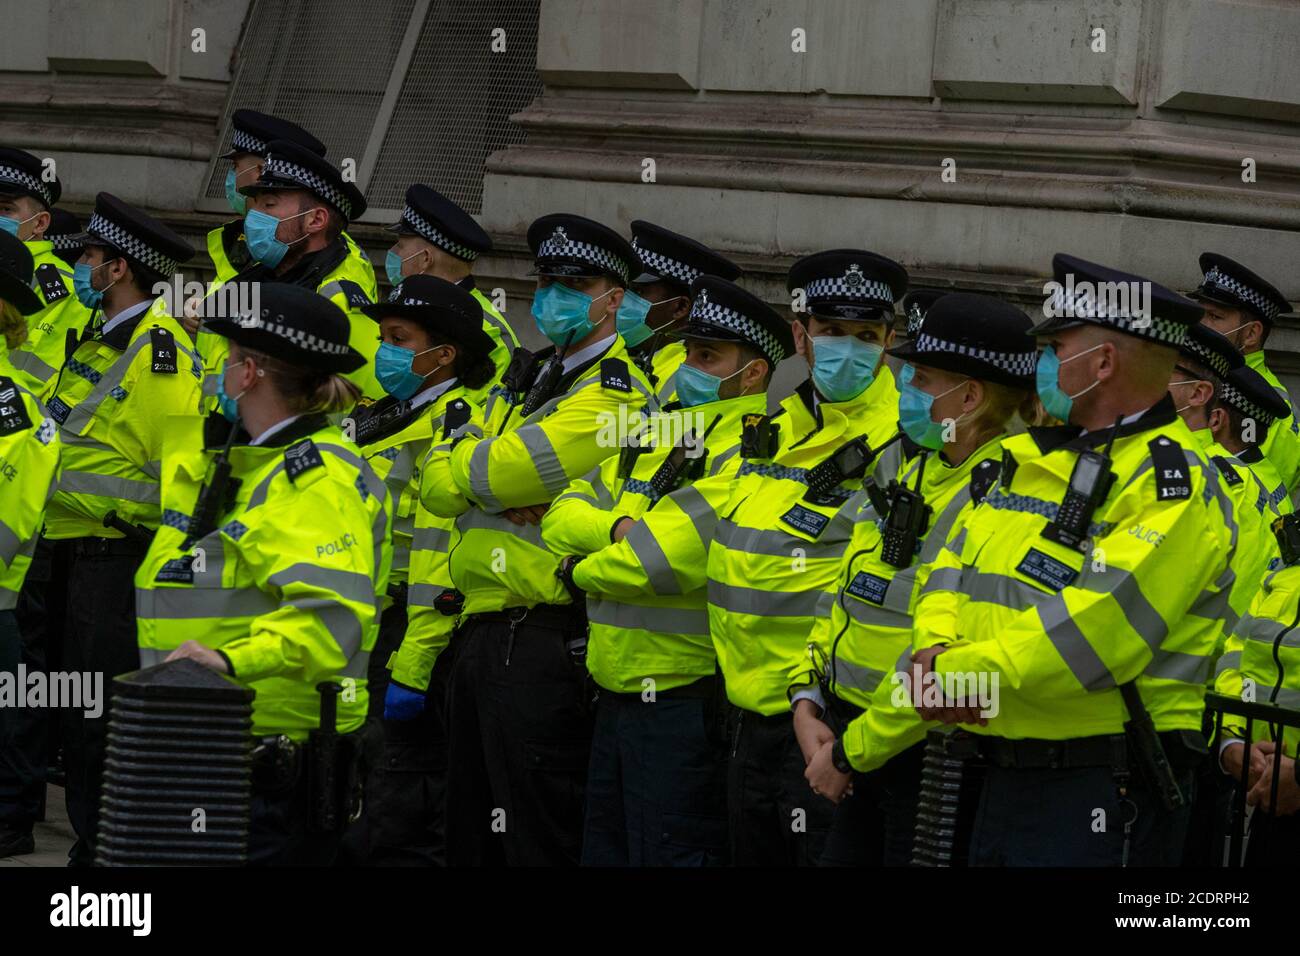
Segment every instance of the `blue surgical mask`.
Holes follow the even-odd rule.
[[[97,290],[93,288],[91,279],[93,272],[110,263],[107,262],[91,267],[88,263],[78,263],[74,264],[74,272],[73,279],[74,291],[81,304],[90,309],[98,308],[101,304],[105,293],[115,282],[111,284],[103,290]]]
[[[254,258],[267,267],[274,268],[282,261],[290,246],[308,237],[304,235],[291,243],[285,243],[275,236],[280,223],[304,216],[312,210],[308,210],[282,220],[259,210],[249,210],[245,216],[244,234],[247,247]]]
[[[625,292],[616,315],[617,330],[629,347],[636,347],[658,332],[667,324],[671,324],[672,319],[658,327],[650,327],[645,320],[651,308],[681,296],[677,296],[651,303],[630,289]]]
[[[674,382],[677,400],[686,408],[720,401],[720,388],[723,383],[740,374],[753,363],[752,361],[724,379],[698,369],[687,364],[682,364],[675,373]]]
[[[247,211],[247,199],[243,194],[239,193],[236,184],[238,173],[243,171],[238,171],[232,167],[226,174],[225,185],[225,195],[232,210],[243,217]]]
[[[591,304],[598,299],[610,294],[613,288],[595,298],[558,282],[553,282],[535,292],[531,311],[540,331],[555,345],[564,346],[580,341],[592,332],[594,328],[588,317]]]
[[[937,396],[933,396],[911,383],[916,369],[908,363],[900,373],[899,421],[904,433],[914,442],[924,448],[938,451],[943,445],[943,424],[932,420],[932,408],[934,402],[965,384],[964,381]]]
[[[863,341],[853,336],[820,336],[813,339],[814,364],[812,370],[812,378],[820,394],[830,402],[842,402],[850,400],[861,394],[874,381],[875,369],[883,352],[884,347]]]
[[[233,423],[239,421],[238,399],[245,393],[241,392],[239,396],[232,397],[228,395],[224,387],[224,376],[226,371],[244,363],[242,361],[224,366],[216,375],[216,390],[215,395],[217,402],[217,409],[224,418]]]
[[[403,281],[402,264],[410,259],[422,254],[425,250],[419,250],[411,255],[404,258],[400,257],[394,250],[390,249],[387,253],[385,259],[385,268],[390,284],[395,287]]]
[[[405,400],[413,396],[424,382],[424,377],[413,371],[412,366],[414,358],[440,347],[440,345],[416,354],[413,350],[383,341],[379,346],[375,359],[375,374],[379,383],[389,395],[400,400]]]
[[[1047,414],[1063,422],[1068,422],[1074,400],[1098,385],[1100,381],[1095,381],[1081,392],[1071,395],[1064,392],[1059,383],[1059,371],[1062,363],[1057,356],[1053,347],[1049,345],[1044,348],[1039,356],[1036,369],[1036,390]],[[1070,357],[1064,361],[1069,362],[1101,347],[1100,343],[1095,346]]]
[[[8,217],[0,217],[0,228],[17,238],[19,235],[19,230],[22,225],[33,220],[37,216],[33,216],[21,221]]]

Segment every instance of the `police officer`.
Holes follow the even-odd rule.
[[[903,298],[900,305],[906,322],[905,329],[908,339],[914,338],[918,335],[924,319],[931,305],[945,294],[943,290],[923,289],[916,289],[908,292]]]
[[[52,243],[54,254],[66,264],[70,269],[74,268],[84,249],[82,242],[84,231],[77,217],[66,210],[57,208],[50,211],[51,217],[50,226],[46,229],[45,238]]]
[[[225,292],[220,288],[210,291],[203,304],[205,317],[228,315],[247,304],[226,301],[239,290],[257,282],[287,282],[320,293],[348,313],[352,332],[351,344],[367,361],[347,374],[367,398],[378,401],[384,394],[374,377],[373,360],[377,345],[372,322],[358,309],[373,302],[374,279],[367,261],[362,268],[344,236],[345,226],[365,212],[366,200],[356,185],[346,180],[338,169],[312,150],[291,141],[269,142],[260,177],[239,190],[249,200],[244,222],[244,240],[254,261],[236,275],[241,284]],[[224,361],[226,340],[201,328],[196,341],[208,375],[216,376]]]
[[[635,360],[656,390],[656,400],[661,406],[674,398],[674,374],[686,357],[685,343],[673,334],[686,322],[691,310],[691,285],[700,275],[711,275],[733,282],[740,274],[740,269],[727,259],[701,243],[643,220],[634,220],[630,225],[633,238],[632,247],[639,260],[640,274],[634,278],[619,307],[618,328]]]
[[[455,769],[448,784],[448,858],[451,863],[577,864],[580,853],[584,785],[592,732],[584,659],[587,627],[583,608],[555,574],[560,560],[543,542],[536,524],[555,496],[619,450],[618,423],[650,401],[650,390],[615,329],[615,316],[635,259],[627,242],[609,228],[579,216],[555,213],[535,221],[527,231],[539,284],[532,311],[540,330],[555,346],[535,356],[519,349],[499,392],[490,395],[481,436],[463,428],[452,447],[435,447],[422,479],[422,502],[437,514],[456,517],[456,533],[450,546],[450,575],[465,600],[449,695],[450,763]]]
[[[725,279],[699,275],[687,293],[696,306],[680,333],[687,357],[676,373],[676,400],[650,421],[635,442],[558,497],[542,521],[542,537],[553,552],[576,556],[565,564],[565,573],[585,595],[590,632],[586,665],[600,689],[587,790],[582,862],[588,865],[719,865],[726,860],[725,748],[720,709],[724,699],[709,631],[704,588],[682,589],[673,570],[692,540],[702,561],[697,530],[685,528],[687,542],[658,540],[641,518],[673,491],[680,502],[698,476],[729,482],[741,465],[740,446],[745,421],[765,420],[767,387],[775,366],[794,351],[788,323],[758,298]]]
[[[427,549],[428,537],[448,534],[450,519],[421,520],[419,500],[421,468],[434,440],[471,421],[470,391],[493,379],[492,342],[480,323],[480,303],[467,289],[429,275],[414,275],[399,283],[387,302],[362,308],[378,325],[382,339],[376,358],[377,377],[389,398],[357,410],[353,418],[357,442],[368,462],[388,487],[393,500],[394,553],[387,596],[368,676],[370,716],[376,725],[386,712],[391,718],[382,722],[383,754],[371,776],[364,818],[368,847],[361,851],[372,864],[418,861],[430,864],[445,862],[442,818],[446,776],[446,734],[443,722],[448,658],[432,682],[429,669],[389,684],[389,667],[407,635],[411,591],[427,605],[427,595],[416,589],[430,584],[435,573],[445,578],[445,553]],[[442,567],[436,572],[423,561],[417,568],[414,538],[422,537],[420,554],[440,554]],[[422,628],[406,657],[413,656],[424,637]]]
[[[377,595],[385,593],[391,558],[391,500],[386,488],[349,439],[325,417],[352,407],[358,392],[347,376],[365,361],[351,345],[347,315],[328,300],[296,285],[263,283],[259,309],[212,320],[206,328],[231,339],[225,366],[219,373],[218,415],[174,423],[163,465],[163,523],[135,577],[141,663],[188,657],[253,688],[254,784],[248,858],[252,864],[326,864],[334,858],[342,825],[356,805],[339,794],[310,794],[307,767],[322,746],[342,779],[352,775],[358,749],[356,737],[367,713],[366,666],[378,630]],[[309,732],[321,725],[342,735],[337,744],[307,740]],[[317,688],[327,681],[343,690],[336,696]]]
[[[1195,765],[1206,748],[1200,733],[1205,685],[1226,607],[1237,529],[1219,477],[1178,415],[1166,388],[1179,346],[1202,312],[1197,304],[1139,277],[1058,253],[1052,263],[1057,290],[1033,332],[1045,345],[1037,366],[1037,390],[1048,413],[1066,423],[1004,440],[1000,479],[936,559],[914,614],[915,686],[921,716],[963,723],[979,734],[987,767],[970,852],[973,865],[1144,865],[1177,863],[1182,851]],[[1149,309],[1090,291],[1105,288],[1151,289]],[[943,706],[925,693],[933,686],[942,691]]]
[[[471,270],[478,256],[493,249],[491,239],[472,217],[456,204],[425,184],[414,184],[407,189],[402,218],[388,229],[399,237],[386,255],[385,268],[390,284],[396,287],[408,276],[428,275],[456,284],[470,293],[480,304],[482,312],[482,329],[493,341],[492,358],[495,373],[489,381],[470,390],[470,399],[480,406],[485,403],[488,390],[499,381],[519,343],[513,330],[489,299],[476,286]]]
[[[0,373],[9,375],[44,401],[48,401],[55,377],[65,358],[68,341],[80,336],[91,314],[73,293],[71,267],[59,255],[50,234],[54,213],[52,208],[61,196],[61,183],[44,168],[40,159],[25,151],[8,147],[0,147],[0,228],[26,242],[35,264],[34,287],[42,302],[42,308],[28,318],[26,339],[11,344],[8,356],[0,364]]]
[[[66,562],[67,609],[61,624],[63,666],[69,670],[104,673],[106,679],[138,667],[131,578],[163,516],[158,491],[164,440],[175,420],[198,416],[201,364],[188,336],[155,293],[195,251],[169,228],[107,193],[99,193],[87,227],[84,254],[76,267],[74,280],[80,301],[93,311],[91,324],[59,373],[47,409],[59,426],[62,445],[62,481],[47,510],[45,537],[56,543],[55,562]],[[70,855],[74,864],[89,864],[93,857],[107,713],[92,719],[73,709],[64,714],[68,813],[79,838]],[[50,616],[63,607],[51,601]],[[51,616],[51,641],[57,626]]]
[[[821,865],[906,865],[910,861],[925,728],[913,708],[895,706],[897,662],[910,658],[912,612],[930,562],[995,481],[1009,424],[1029,413],[1037,354],[1029,318],[1018,309],[986,296],[953,292],[932,301],[908,344],[890,349],[890,355],[906,362],[900,376],[899,420],[906,434],[922,449],[894,482],[884,482],[875,502],[856,514],[853,535],[840,569],[838,592],[828,615],[817,619],[810,640],[816,665],[802,664],[795,674],[790,696],[802,737],[815,735],[824,741],[804,772],[814,791],[838,804]]]
[[[57,428],[35,396],[8,376],[0,374],[0,499],[0,671],[22,694],[27,686],[20,667],[29,675],[44,671],[43,646],[28,638],[17,613],[20,593],[33,561],[46,504],[58,481],[59,447]],[[45,722],[38,707],[0,706],[0,858],[34,851],[32,828],[44,804],[46,759],[45,750]],[[0,310],[33,315],[42,308],[41,300],[32,288],[32,257],[25,244],[12,235],[0,234]]]
[[[1202,283],[1188,295],[1205,306],[1203,323],[1227,337],[1244,356],[1248,366],[1260,373],[1278,393],[1292,411],[1270,434],[1261,446],[1262,452],[1277,469],[1286,493],[1292,492],[1300,481],[1300,429],[1289,394],[1266,364],[1264,346],[1278,315],[1290,311],[1289,302],[1275,287],[1244,266],[1221,254],[1206,251],[1199,257],[1199,264],[1204,275]]]

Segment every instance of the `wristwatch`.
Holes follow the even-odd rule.
[[[854,769],[848,760],[845,751],[842,738],[838,738],[832,746],[831,755],[832,764],[840,773],[850,774],[854,773]]]
[[[560,563],[555,572],[555,576],[559,579],[575,604],[582,605],[585,601],[585,592],[574,583],[573,576],[573,570],[583,557],[571,556],[566,556]]]

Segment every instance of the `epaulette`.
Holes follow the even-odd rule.
[[[608,358],[601,361],[600,370],[602,387],[623,392],[632,392],[632,383],[630,373],[626,361],[616,358]]]
[[[1156,496],[1159,501],[1169,500],[1186,499],[1191,497],[1191,484],[1186,458],[1182,447],[1176,442],[1163,434],[1148,442],[1156,488]]]
[[[1227,485],[1232,486],[1242,483],[1243,478],[1224,456],[1211,456],[1211,460],[1222,476]]]
[[[5,436],[30,429],[32,424],[20,391],[12,379],[0,375],[0,436]]]
[[[373,304],[363,289],[355,282],[345,279],[339,279],[338,284],[351,308],[357,308]]]
[[[68,296],[69,292],[59,268],[54,263],[43,263],[35,269],[35,277],[46,304],[51,304]]]
[[[449,437],[452,433],[470,420],[472,410],[470,404],[463,399],[459,398],[449,402],[444,411],[443,418],[443,437]]]
[[[169,330],[160,326],[153,326],[150,330],[151,346],[152,350],[151,371],[155,373],[174,374],[178,373],[177,349],[173,333]]]
[[[287,448],[284,455],[286,474],[290,481],[294,481],[303,474],[313,469],[324,467],[323,458],[312,440],[307,438]]]
[[[1003,447],[1002,454],[999,477],[1001,486],[1005,489],[1009,489],[1016,470],[1018,466],[1018,463],[1008,448]]]
[[[970,476],[969,491],[971,501],[977,503],[982,501],[997,480],[1001,470],[1001,463],[995,459],[989,458],[978,463],[973,469]]]

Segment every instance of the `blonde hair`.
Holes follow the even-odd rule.
[[[0,300],[0,332],[8,349],[12,350],[20,347],[27,341],[29,332],[26,318],[14,304]]]
[[[1034,392],[1026,393],[1024,389],[984,379],[978,379],[984,390],[984,397],[980,404],[971,414],[971,428],[977,434],[1005,431],[1013,433],[1053,421],[1046,413]]]
[[[246,347],[240,347],[241,354],[252,358],[265,369],[275,382],[275,388],[291,411],[296,414],[345,412],[353,408],[362,395],[360,388],[341,374],[322,372],[289,363]]]

